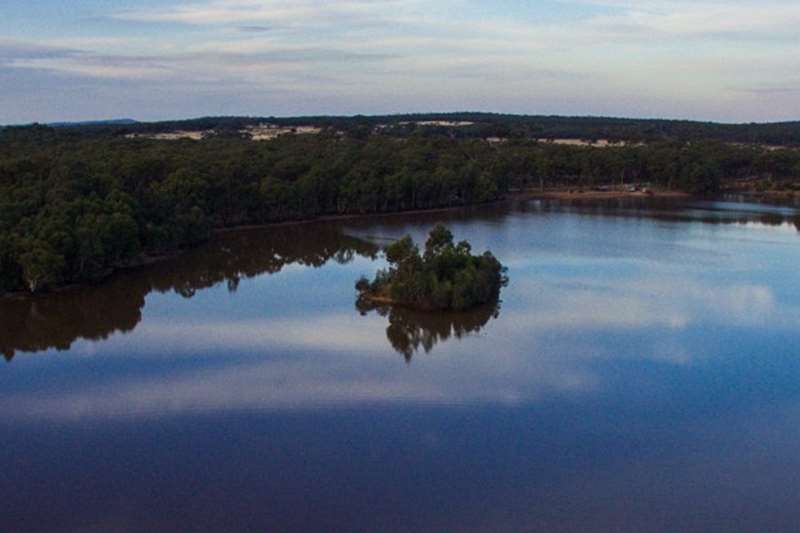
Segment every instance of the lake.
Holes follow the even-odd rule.
[[[0,489],[0,531],[139,531],[796,531],[800,520],[800,238],[796,209],[725,201],[630,201],[588,204],[531,201],[459,211],[355,219],[234,232],[179,257],[114,276],[100,286],[0,302],[0,349],[8,363],[0,365]],[[420,242],[437,221],[447,222],[457,240],[468,239],[476,252],[489,248],[510,270],[500,305],[459,314],[429,314],[387,309],[362,315],[355,307],[355,280],[384,266],[378,248],[409,232]]]

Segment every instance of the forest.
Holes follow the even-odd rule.
[[[345,214],[361,214],[469,205],[495,201],[513,192],[554,187],[590,187],[606,183],[643,183],[700,194],[714,193],[728,182],[758,177],[793,189],[800,172],[800,151],[731,143],[718,140],[688,141],[666,140],[601,148],[566,146],[513,135],[499,142],[453,133],[462,128],[366,128],[358,117],[340,129],[332,117],[319,135],[286,135],[267,142],[254,142],[237,134],[238,122],[202,140],[162,141],[144,138],[129,139],[118,130],[137,126],[121,124],[68,127],[29,126],[0,128],[0,292],[42,291],[52,287],[102,279],[118,267],[134,265],[150,257],[173,253],[206,241],[216,229]]]

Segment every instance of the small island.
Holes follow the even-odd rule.
[[[406,236],[385,248],[385,256],[390,265],[388,269],[379,270],[371,283],[365,276],[358,280],[356,287],[359,294],[359,306],[399,305],[419,310],[438,311],[446,310],[461,311],[483,304],[497,301],[501,288],[508,283],[507,270],[489,250],[480,255],[472,255],[470,243],[464,241],[454,244],[452,232],[440,223],[430,233],[422,255],[410,236]]]

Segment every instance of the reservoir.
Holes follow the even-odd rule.
[[[347,219],[235,231],[177,257],[115,275],[102,284],[43,296],[0,300],[0,458],[0,531],[366,531],[794,531],[800,521],[800,223],[795,208],[726,201],[674,199],[575,203],[530,200],[458,211]],[[362,313],[355,307],[354,281],[386,265],[379,249],[407,233],[419,243],[438,221],[447,224],[457,240],[467,239],[476,253],[489,249],[509,269],[500,304],[455,314],[386,309]]]

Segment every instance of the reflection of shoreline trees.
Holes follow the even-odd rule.
[[[374,309],[380,316],[388,317],[389,325],[386,331],[387,339],[394,349],[410,362],[414,355],[422,350],[427,354],[439,343],[453,338],[460,339],[468,335],[479,333],[490,320],[499,316],[500,307],[499,302],[476,307],[464,312],[432,312],[418,311],[400,306],[374,306],[360,301],[356,306],[363,316]]]
[[[332,260],[343,265],[357,256],[376,257],[379,249],[372,243],[342,234],[334,226],[321,224],[296,225],[253,231],[242,231],[223,235],[206,245],[164,262],[118,274],[102,284],[35,297],[29,296],[0,300],[0,352],[10,361],[17,351],[34,352],[50,349],[67,350],[77,339],[102,340],[116,332],[130,332],[140,323],[146,296],[153,291],[161,293],[173,291],[189,299],[198,291],[225,282],[230,291],[235,291],[240,281],[260,275],[279,273],[285,266],[296,264],[318,268]]]
[[[604,200],[585,200],[581,199],[569,200],[544,200],[517,206],[520,212],[563,213],[566,207],[577,213],[607,217],[658,220],[673,222],[698,222],[715,225],[742,224],[756,223],[770,226],[793,225],[800,233],[800,215],[774,211],[732,210],[705,205],[694,207],[690,204],[686,204],[685,200],[620,198]]]

